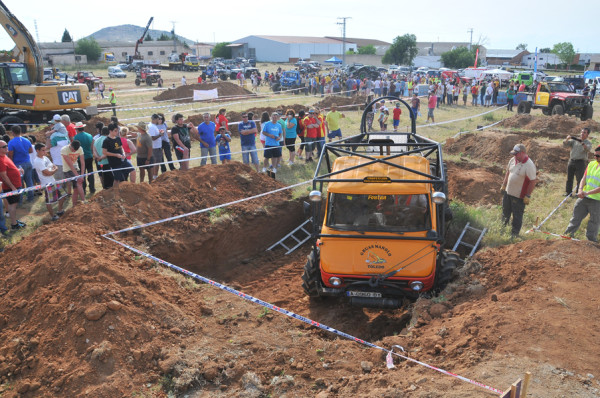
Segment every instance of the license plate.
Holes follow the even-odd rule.
[[[354,297],[363,297],[374,298],[378,298],[382,297],[382,293],[372,292],[352,291],[347,291],[347,296]]]

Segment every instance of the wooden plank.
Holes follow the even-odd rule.
[[[529,384],[531,377],[531,372],[526,372],[524,379],[523,385],[523,389],[522,398],[526,398],[528,390]]]

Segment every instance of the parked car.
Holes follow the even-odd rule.
[[[119,68],[115,66],[112,66],[108,68],[108,74],[109,78],[124,78],[127,76],[125,72]]]
[[[58,72],[57,74],[60,79],[62,82],[73,83],[75,82],[75,78],[65,72]]]

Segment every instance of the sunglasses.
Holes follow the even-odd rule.
[[[595,153],[594,157],[599,158],[600,158],[600,155],[596,154]]]

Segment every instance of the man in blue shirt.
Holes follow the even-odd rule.
[[[205,165],[207,162],[207,156],[210,155],[210,159],[212,164],[217,164],[217,154],[216,147],[215,132],[216,126],[214,122],[210,121],[210,113],[203,113],[203,122],[197,128],[193,128],[191,132],[196,133],[200,136],[199,137],[201,153],[201,165]]]
[[[21,127],[17,125],[12,125],[11,130],[14,137],[8,144],[8,157],[12,159],[16,167],[23,169],[22,182],[23,180],[28,188],[33,186],[33,167],[31,162],[30,153],[33,153],[33,148],[31,143],[28,139],[21,137]],[[27,191],[27,198],[28,202],[32,202],[34,199],[34,191]]]
[[[271,121],[264,124],[263,129],[263,134],[265,137],[264,165],[263,172],[266,172],[269,165],[269,159],[272,159],[272,172],[276,174],[278,164],[282,154],[280,142],[283,136],[283,127],[278,123],[279,115],[276,111],[271,116]],[[270,175],[274,178],[274,174]]]
[[[240,133],[240,135],[243,163],[245,164],[249,164],[250,156],[257,173],[259,170],[259,161],[256,149],[256,138],[257,128],[255,122],[251,120],[248,113],[242,113],[242,122],[237,126]]]

